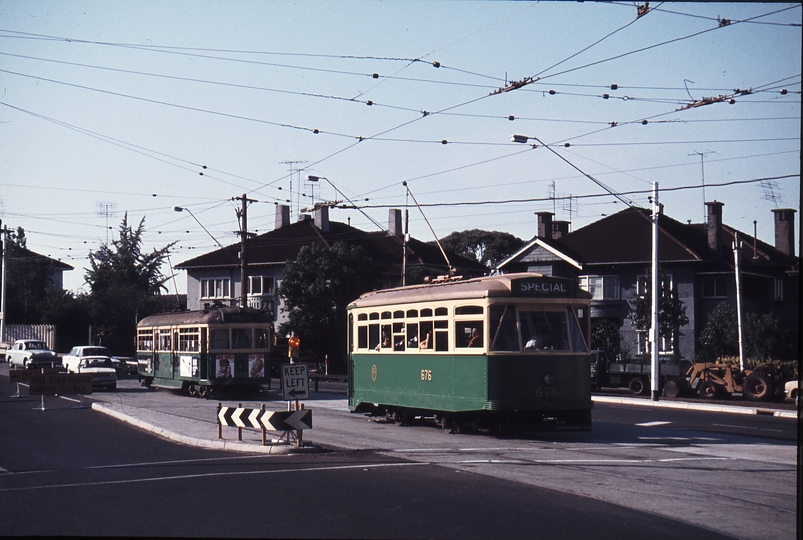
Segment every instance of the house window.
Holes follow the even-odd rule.
[[[207,299],[210,298],[230,298],[230,279],[201,279],[201,298]]]
[[[783,301],[783,280],[775,278],[774,283],[774,301]]]
[[[274,282],[272,276],[249,276],[248,281],[248,293],[251,295],[269,295],[273,293]]]
[[[702,282],[702,298],[727,298],[727,289],[728,279],[725,277],[715,277],[703,277]]]
[[[580,288],[588,292],[592,295],[592,300],[617,300],[621,299],[620,292],[619,276],[613,275],[607,276],[580,276],[579,283]]]
[[[637,278],[637,296],[641,297],[645,297],[651,294],[650,292],[651,288],[651,277],[647,275],[642,275]],[[668,291],[674,291],[673,274],[669,273],[670,274],[659,274],[659,276],[663,281],[662,286],[658,288],[664,295]]]
[[[649,354],[651,351],[649,340],[649,330],[637,331],[637,354]],[[661,335],[659,339],[659,353],[671,353],[674,349],[673,345],[674,341],[674,336],[671,334],[667,336]]]

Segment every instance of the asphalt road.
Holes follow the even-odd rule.
[[[428,424],[400,427],[346,412],[342,394],[322,392],[306,403],[315,413],[315,428],[304,437],[328,452],[275,455],[213,450],[177,444],[141,431],[66,398],[47,396],[45,412],[38,397],[11,398],[16,388],[0,381],[0,535],[204,536],[241,537],[490,538],[505,537],[548,538],[793,538],[795,533],[796,420],[762,415],[738,415],[597,402],[592,433],[527,434],[505,437],[476,434],[450,435]],[[94,393],[90,400],[186,424],[197,424],[214,440],[216,402],[189,398],[165,391],[147,392],[132,381],[121,381],[118,393]],[[285,407],[272,392],[244,405]],[[257,444],[258,434],[246,432],[245,443]],[[234,428],[227,428],[226,439],[236,438]]]
[[[36,398],[16,400],[10,408],[6,390],[2,398],[0,499],[0,533],[4,536],[197,536],[226,537],[405,538],[589,538],[723,538],[727,536],[667,518],[561,492],[511,482],[468,471],[458,471],[436,464],[389,457],[378,453],[354,451],[276,456],[237,454],[178,445],[134,429],[89,409],[73,409],[69,401],[40,412]]]

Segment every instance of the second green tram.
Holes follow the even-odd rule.
[[[522,273],[449,281],[368,292],[348,306],[349,382],[349,410],[385,416],[399,424],[420,416],[432,417],[442,426],[457,429],[467,426],[491,428],[512,425],[537,425],[549,428],[591,429],[590,355],[589,351],[590,295],[579,288],[575,280],[530,273]]]
[[[139,379],[143,385],[180,389],[192,396],[205,397],[222,388],[237,388],[258,391],[261,386],[270,384],[270,349],[273,338],[273,326],[270,313],[255,309],[224,306],[202,310],[159,314],[143,318],[137,325],[137,358]]]

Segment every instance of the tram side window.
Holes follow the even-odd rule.
[[[232,349],[252,349],[252,328],[232,328]]]
[[[137,349],[140,351],[153,351],[153,335],[150,329],[146,330],[140,330],[138,333],[138,342]]]
[[[169,329],[161,329],[159,332],[158,350],[163,351],[168,351],[172,350],[171,347],[171,337]]]
[[[387,324],[381,325],[381,343],[377,346],[377,350],[382,349],[387,349],[391,348],[392,344],[391,325]]]
[[[478,348],[483,346],[483,321],[457,321],[455,324],[455,330],[456,348]]]
[[[182,328],[179,330],[178,343],[178,350],[184,352],[197,352],[199,349],[199,328]]]
[[[490,333],[491,345],[490,349],[493,351],[500,351],[519,352],[521,348],[516,320],[516,311],[514,305],[493,305],[490,309]]]
[[[407,326],[406,338],[407,340],[407,347],[411,349],[416,349],[419,347],[418,330],[418,323],[408,323]]]
[[[575,352],[587,352],[588,350],[584,333],[583,328],[585,328],[584,321],[585,309],[581,308],[574,309],[571,307],[567,307],[568,316],[569,322],[568,326],[572,349]]]
[[[449,345],[448,320],[444,320],[442,321],[435,321],[434,325],[435,327],[435,351],[449,351]]]
[[[218,328],[216,329],[210,329],[210,349],[219,350],[229,350],[229,335],[227,328]]]
[[[393,323],[393,347],[394,351],[405,351],[405,336],[404,331],[405,325],[401,322],[397,323]],[[403,312],[396,312],[402,314],[403,316]]]
[[[420,324],[420,336],[419,349],[422,350],[431,349],[434,347],[433,338],[433,323],[430,321],[422,321]]]
[[[359,326],[357,334],[357,349],[369,349],[368,332],[368,326]]]
[[[370,349],[378,350],[380,343],[380,330],[378,324],[369,324],[369,335],[368,339]]]

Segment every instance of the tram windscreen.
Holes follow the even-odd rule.
[[[571,307],[556,311],[519,309],[517,313],[514,305],[493,305],[490,311],[491,333],[491,352],[518,352],[523,350],[527,352],[546,351],[587,352],[587,346],[576,316]]]

